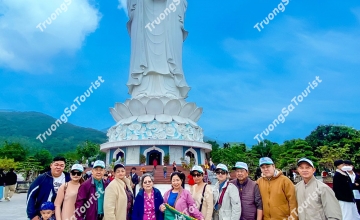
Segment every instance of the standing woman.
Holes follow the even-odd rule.
[[[199,220],[204,220],[204,219],[201,213],[196,207],[196,205],[192,197],[190,192],[182,187],[182,184],[185,180],[185,176],[183,173],[175,172],[171,174],[171,181],[172,189],[168,190],[164,195],[164,202],[173,207],[178,211],[195,218]],[[163,203],[160,207],[160,211],[164,212],[166,208],[164,204]]]
[[[4,174],[3,169],[0,169],[0,201],[2,200],[3,196],[4,189],[5,179],[5,172]]]
[[[214,220],[236,219],[240,219],[241,213],[241,204],[238,189],[234,184],[229,182],[227,178],[228,174],[228,169],[226,165],[222,164],[217,164],[215,171],[218,181],[215,185],[213,190],[214,200],[214,210],[213,214]]]
[[[195,184],[190,191],[192,195],[192,196],[196,203],[196,207],[202,214],[205,220],[210,220],[212,219],[213,209],[213,194],[212,187],[207,185],[204,181],[204,171],[201,166],[200,166],[195,165],[192,169],[190,173],[192,176],[194,180]]]
[[[133,205],[133,198],[132,189],[130,184],[130,180],[126,177],[126,173],[125,166],[120,163],[114,165],[115,178],[108,186],[105,190],[104,207],[104,220],[131,220],[132,209]]]
[[[136,197],[132,214],[132,220],[144,220],[142,219],[150,220],[164,220],[164,215],[159,208],[162,203],[163,205],[163,198],[160,191],[156,188],[153,187],[154,183],[154,177],[149,174],[145,174],[141,177],[140,186],[141,188]]]
[[[55,207],[55,215],[57,220],[61,220],[72,219],[70,218],[74,215],[75,209],[75,204],[78,192],[78,190],[80,186],[84,181],[82,178],[83,169],[82,165],[78,164],[74,164],[71,169],[70,175],[71,179],[70,181],[63,184],[59,187],[57,195],[54,203]]]

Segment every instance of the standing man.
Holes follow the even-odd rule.
[[[352,170],[352,166],[345,166],[344,161],[342,160],[338,160],[334,162],[334,166],[337,167],[333,180],[333,188],[336,197],[339,201],[342,212],[343,220],[360,220],[360,218],[356,205],[353,193],[353,189],[354,189],[360,185],[357,183],[353,184],[350,177],[347,173],[348,171]]]
[[[28,191],[27,198],[27,215],[29,219],[34,220],[40,220],[40,211],[41,205],[45,202],[54,202],[57,194],[57,191],[60,185],[71,180],[69,173],[63,173],[66,163],[65,157],[55,157],[50,165],[51,170],[37,177],[30,187]]]
[[[6,173],[5,180],[5,196],[4,196],[7,201],[10,201],[15,191],[15,187],[17,182],[17,176],[15,172],[14,173],[14,168],[12,168]]]
[[[260,192],[258,184],[254,181],[248,178],[248,165],[243,162],[237,162],[232,169],[235,170],[237,179],[230,181],[230,183],[233,183],[238,189],[241,202],[241,211],[242,209],[240,220],[263,220],[263,212],[262,201]]]
[[[136,173],[136,168],[134,167],[132,167],[130,175],[131,177],[133,191],[134,199],[136,195],[136,186],[139,182],[139,178],[137,174]]]
[[[264,157],[259,159],[259,164],[262,173],[262,177],[257,180],[259,187],[262,199],[264,220],[269,220],[276,219],[280,220],[285,219],[298,220],[297,213],[296,215],[297,203],[295,193],[295,187],[289,178],[283,175],[281,171],[276,169],[272,159]]]
[[[353,168],[349,171],[347,171],[347,172],[350,177],[353,184],[357,183],[360,184],[360,176],[354,172],[354,167],[352,161],[348,160],[345,160],[344,162],[345,166],[349,166]],[[353,190],[354,197],[358,211],[359,214],[360,212],[360,197],[359,186],[355,186],[356,189]]]
[[[329,219],[334,220],[342,220],[342,215],[340,206],[338,201],[332,189],[321,181],[317,180],[314,175],[316,169],[315,169],[312,161],[306,158],[303,158],[298,161],[297,166],[297,170],[302,179],[296,186],[296,194],[298,206],[298,212],[299,220],[325,220]]]
[[[105,173],[105,164],[102,160],[98,160],[93,163],[92,176],[90,178],[80,185],[75,205],[75,216],[77,220],[102,220],[104,216],[104,197],[105,189],[108,185],[102,178]]]

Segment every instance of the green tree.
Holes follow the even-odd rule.
[[[284,142],[284,146],[286,150],[285,152],[281,154],[280,165],[281,168],[295,168],[298,160],[305,157],[313,161],[315,166],[317,165],[317,160],[315,156],[314,158],[314,152],[313,152],[311,147],[305,140],[299,139],[292,139],[294,140],[286,141]]]
[[[320,146],[331,146],[338,143],[344,142],[350,144],[349,153],[355,153],[356,151],[360,146],[360,144],[356,146],[348,142],[360,138],[360,132],[353,128],[347,126],[325,125],[319,125],[315,130],[310,133],[305,139],[316,153],[317,158],[321,156],[317,150]],[[343,147],[345,143],[344,143],[339,146]],[[360,143],[356,141],[354,142]]]
[[[80,159],[81,161],[83,156],[85,161],[87,158],[91,158],[92,160],[96,160],[96,158],[100,159],[101,158],[105,158],[106,156],[107,155],[100,151],[100,145],[89,141],[85,141],[85,142],[77,146],[76,150],[78,157],[79,161]],[[83,160],[82,162],[84,162]]]
[[[52,161],[53,158],[51,154],[48,150],[44,149],[41,149],[41,150],[37,152],[34,156],[39,163],[40,161],[40,165],[44,167],[48,167]]]
[[[347,145],[344,147],[339,148],[338,145],[340,144],[336,144],[332,146],[323,146],[319,147],[317,151],[321,156],[319,162],[320,165],[328,169],[333,170],[334,168],[334,161],[339,159],[348,158],[349,158],[349,153],[348,155],[349,150],[349,146]]]
[[[0,149],[0,158],[11,158],[16,162],[26,161],[25,160],[28,154],[28,150],[21,146],[20,143],[8,143],[6,140],[4,144]]]
[[[5,159],[0,159],[0,168],[6,170],[10,170],[8,169],[12,168],[16,169],[18,167],[19,163],[14,161],[14,159],[10,159],[4,158]]]
[[[29,157],[24,161],[19,163],[18,168],[19,172],[23,172],[25,174],[24,177],[26,181],[33,181],[37,176],[38,172],[44,169],[43,165],[42,167],[41,165],[39,161],[38,161],[33,157]]]
[[[211,157],[213,162],[217,164],[218,163],[220,163],[220,155],[221,153],[219,144],[215,141],[208,141],[206,142],[212,145],[212,151],[210,153],[210,157]]]

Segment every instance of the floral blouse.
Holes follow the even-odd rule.
[[[156,220],[155,213],[154,195],[154,191],[153,189],[150,196],[146,193],[144,191],[144,213],[143,220]]]

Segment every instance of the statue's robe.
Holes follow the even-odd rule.
[[[128,0],[128,9],[129,19],[127,26],[131,39],[131,57],[129,75],[129,79],[127,83],[129,90],[129,94],[134,98],[140,98],[144,96],[151,97],[160,97],[165,96],[171,98],[186,98],[190,88],[187,84],[184,75],[182,67],[182,50],[183,42],[187,36],[187,32],[184,28],[184,18],[187,6],[187,0],[181,0],[176,7],[176,12],[170,11],[162,21],[158,16],[166,10],[170,4],[175,4],[173,0]],[[149,28],[144,27],[149,24]],[[155,21],[152,25],[150,24]]]

